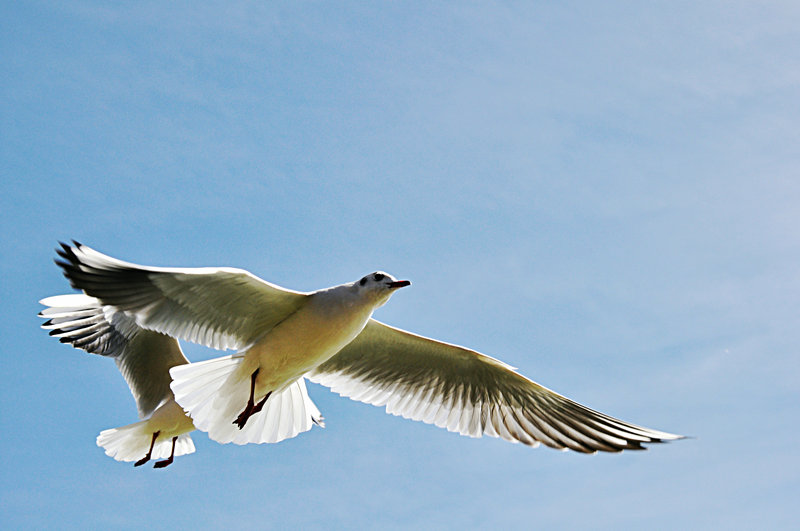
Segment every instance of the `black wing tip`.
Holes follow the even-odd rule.
[[[79,248],[83,247],[83,244],[74,239],[71,240],[71,245],[59,240],[58,243],[62,248],[67,249],[72,248],[70,247]]]
[[[55,250],[58,255],[63,258],[72,262],[77,261],[76,251],[80,251],[85,246],[76,240],[72,240],[72,244],[71,245],[62,241],[58,242],[59,246]]]
[[[70,245],[61,241],[58,242],[59,246],[55,249],[58,255],[65,257],[73,251],[73,247]]]
[[[59,267],[63,268],[77,263],[77,257],[75,254],[75,249],[66,244],[61,243],[61,247],[55,249],[58,258],[55,258],[54,261]]]
[[[58,257],[54,258],[54,262],[62,271],[63,276],[68,280],[71,286],[75,289],[83,290],[77,284],[73,276],[80,271],[80,267],[81,261],[77,254],[77,252],[82,245],[73,239],[74,246],[59,241],[60,246],[55,249]]]

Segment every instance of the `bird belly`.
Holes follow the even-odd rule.
[[[279,391],[334,355],[357,336],[363,329],[371,314],[370,310],[355,307],[323,312],[311,307],[300,311],[284,321],[248,350],[242,368],[248,376],[257,368],[259,371],[256,382],[256,396],[265,394],[270,391]]]
[[[170,399],[157,408],[148,420],[149,428],[152,432],[160,431],[159,440],[166,439],[186,433],[195,429],[191,420],[180,406],[176,403],[174,399]]]

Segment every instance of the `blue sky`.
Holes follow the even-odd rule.
[[[0,4],[0,205],[2,209],[2,346],[0,523],[9,528],[73,527],[410,528],[518,527],[571,528],[779,528],[797,524],[800,477],[798,406],[800,395],[800,213],[800,10],[794,2],[558,2],[448,3],[408,2],[182,3],[30,2]],[[401,328],[474,348],[519,367],[523,374],[584,404],[629,421],[696,437],[637,453],[587,456],[462,437],[309,387],[328,425],[277,445],[221,446],[196,433],[197,452],[162,471],[115,462],[93,444],[98,431],[136,421],[134,402],[112,362],[62,346],[38,328],[39,298],[71,291],[52,261],[56,242],[73,238],[121,259],[152,265],[241,267],[289,289],[311,290],[348,281],[380,268],[414,282],[375,315]],[[216,354],[187,346],[188,357],[197,361]]]

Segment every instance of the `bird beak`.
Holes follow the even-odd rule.
[[[400,280],[398,281],[394,281],[389,283],[389,287],[390,289],[394,289],[403,287],[408,286],[412,283],[411,282],[407,280]]]

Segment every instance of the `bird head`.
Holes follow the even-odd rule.
[[[387,302],[390,297],[397,289],[410,285],[412,283],[407,280],[398,280],[390,274],[381,271],[377,271],[367,275],[354,283],[354,284],[360,295],[374,299],[376,308],[381,306]]]

